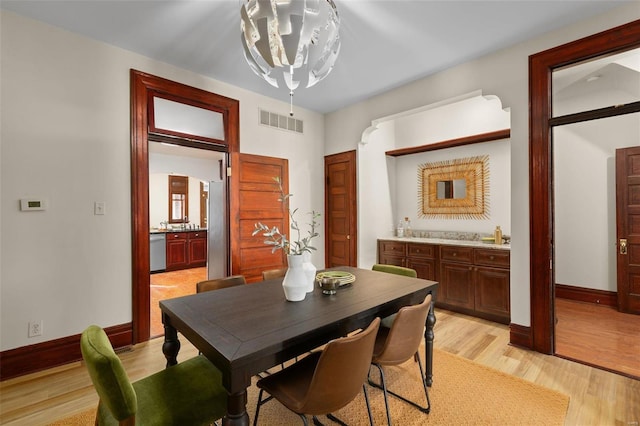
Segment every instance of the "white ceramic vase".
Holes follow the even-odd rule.
[[[286,299],[289,301],[303,301],[306,295],[308,286],[307,283],[307,276],[303,268],[303,255],[288,255],[288,268],[282,283]]]
[[[303,269],[306,275],[307,284],[307,288],[306,292],[309,293],[314,291],[315,285],[315,281],[317,269],[311,261],[311,252],[303,252],[302,256],[303,258]]]

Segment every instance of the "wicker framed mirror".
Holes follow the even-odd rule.
[[[482,219],[488,219],[489,207],[489,174],[488,155],[479,157],[465,158],[422,164],[418,166],[419,194],[419,203],[418,216],[422,218]]]

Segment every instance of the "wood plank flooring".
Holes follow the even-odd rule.
[[[150,313],[151,327],[150,336],[155,337],[164,335],[164,328],[161,322],[161,317],[159,305],[160,300],[178,297],[195,293],[196,283],[207,279],[207,267],[199,267],[174,271],[151,274],[150,279],[150,301],[151,299]]]
[[[571,397],[565,425],[637,425],[640,421],[640,381],[632,379],[564,359],[517,348],[509,345],[509,330],[507,326],[442,310],[436,310],[435,343],[436,347],[566,394]],[[45,425],[50,422],[97,406],[97,397],[84,366],[80,362],[5,381],[0,383],[0,425]],[[134,346],[131,351],[120,354],[126,369],[133,381],[164,368],[165,361],[161,351],[162,339],[158,338]],[[196,355],[197,350],[182,337],[181,359]],[[435,371],[434,380],[447,380]]]
[[[556,355],[581,362],[640,379],[640,315],[635,315],[620,313],[613,307],[564,299],[557,297],[555,301],[557,322],[556,327]]]

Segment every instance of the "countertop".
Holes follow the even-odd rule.
[[[205,232],[208,230],[200,228],[198,229],[152,229],[150,230],[150,234],[161,234],[174,233],[195,232]]]
[[[393,236],[391,237],[380,237],[377,239],[382,240],[404,242],[409,242],[431,244],[445,245],[466,246],[479,248],[492,249],[510,250],[510,244],[505,244],[499,245],[491,243],[486,243],[481,241],[465,240],[442,239],[438,238],[408,237],[397,237]]]

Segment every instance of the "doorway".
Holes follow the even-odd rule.
[[[151,338],[164,334],[159,307],[160,300],[194,294],[197,282],[207,280],[209,262],[208,249],[209,223],[214,228],[219,226],[220,218],[215,213],[215,207],[210,209],[208,203],[212,199],[208,196],[210,186],[223,181],[221,172],[225,154],[221,152],[151,141],[149,143],[149,210],[151,263],[150,290],[150,308]],[[154,255],[160,257],[164,260],[154,262]],[[160,245],[159,249],[154,252],[154,245]]]
[[[132,227],[132,324],[133,344],[149,340],[151,332],[150,315],[150,260],[149,241],[150,231],[149,208],[149,141],[151,136],[156,141],[181,145],[204,150],[214,150],[229,154],[239,152],[239,101],[134,70],[130,71],[131,88],[131,144],[132,148],[131,167],[132,193],[131,197]],[[154,98],[161,98],[171,103],[183,104],[215,112],[220,115],[220,124],[217,126],[222,135],[218,137],[192,135],[183,131],[167,131],[159,128],[154,120]],[[225,200],[223,212],[227,218],[230,213],[230,207]],[[228,247],[228,238],[218,240]]]
[[[560,117],[552,117],[550,93],[551,93],[551,76],[554,69],[588,60],[597,57],[627,51],[640,46],[640,21],[636,21],[535,55],[530,57],[530,175],[531,189],[530,193],[531,289],[531,323],[530,338],[532,348],[542,353],[555,354],[555,277],[556,269],[554,252],[555,248],[553,214],[554,210],[553,185],[553,173],[552,127],[585,121],[640,112],[640,101],[632,101],[622,105],[606,106],[592,110],[570,113]]]

